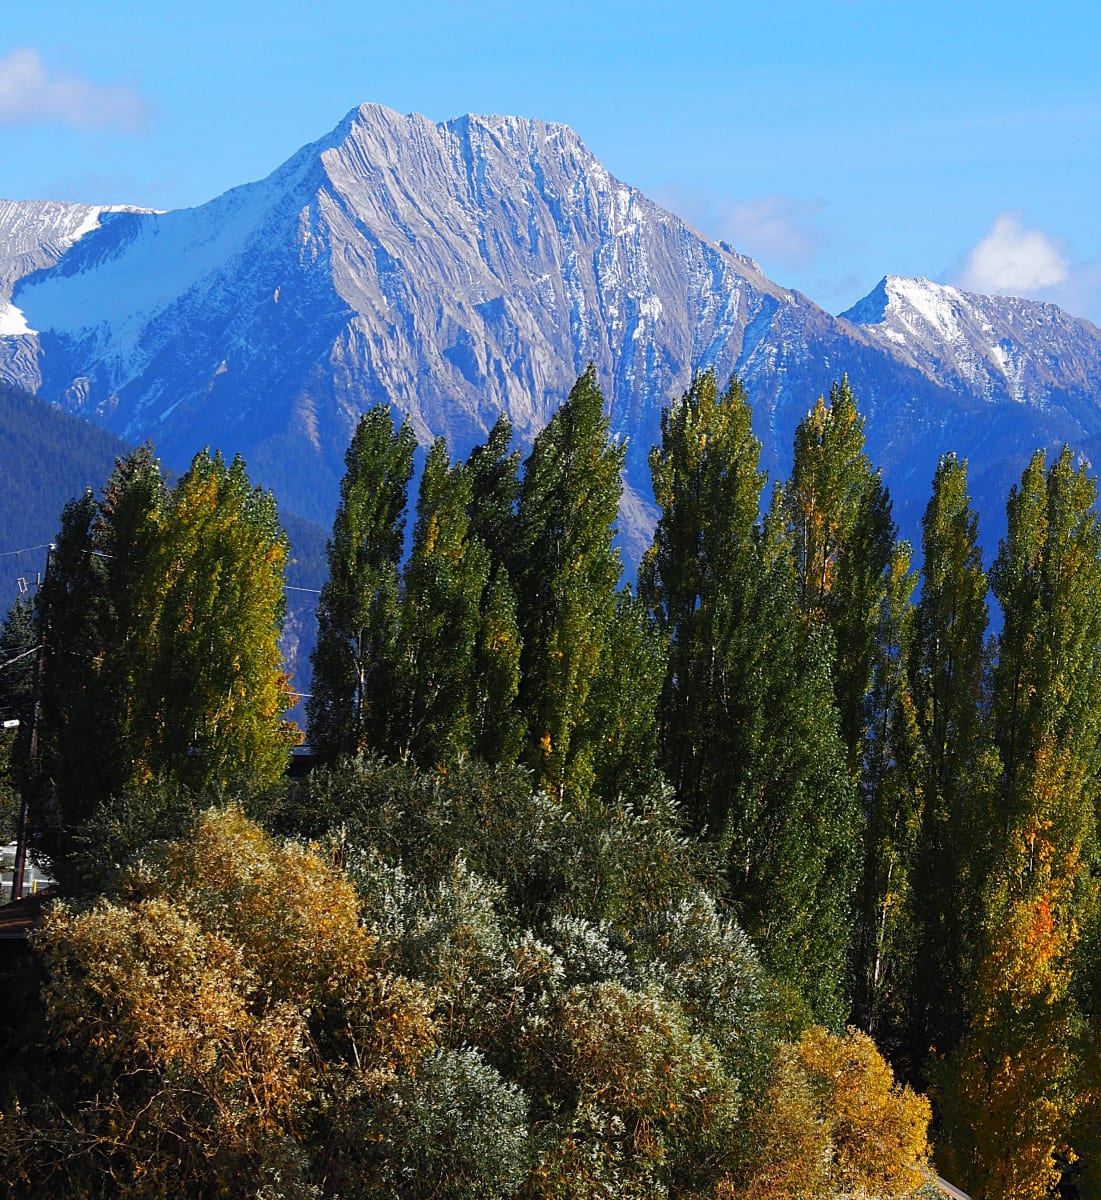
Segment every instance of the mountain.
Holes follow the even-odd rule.
[[[15,598],[16,580],[30,578],[45,565],[45,545],[57,535],[63,505],[89,487],[98,489],[106,480],[117,456],[129,448],[111,433],[65,413],[12,387],[0,385],[0,556],[5,569],[0,574],[0,616]]]
[[[46,546],[57,537],[64,505],[89,488],[99,493],[117,460],[132,448],[108,431],[9,386],[0,383],[0,619],[20,595],[32,589],[46,566]],[[316,640],[315,609],[317,592],[326,577],[325,530],[283,508],[279,513],[292,548],[287,567],[287,608],[282,640],[287,669],[300,689],[308,685],[309,657]],[[304,715],[299,709],[291,715],[302,720]]]
[[[684,390],[694,370],[712,366],[722,380],[737,371],[750,389],[767,468],[785,471],[794,427],[815,399],[846,371],[868,419],[869,449],[890,482],[901,526],[913,534],[941,451],[966,453],[998,506],[1032,448],[1068,440],[1091,446],[1101,427],[1091,383],[1100,378],[1101,331],[1046,306],[976,296],[892,277],[841,318],[767,279],[753,260],[710,240],[608,173],[569,127],[520,118],[468,116],[440,124],[366,104],[260,182],[243,185],[198,208],[162,213],[15,202],[0,205],[1,278],[0,375],[134,441],[150,436],[166,460],[181,467],[203,444],[245,454],[252,477],[275,489],[282,504],[327,525],[335,504],[345,449],[359,414],[380,400],[407,414],[422,444],[443,433],[458,454],[482,438],[500,411],[507,411],[527,445],[591,359],[596,365],[616,434],[628,439],[624,524],[633,558],[649,532],[647,453],[658,434],[661,407]]]

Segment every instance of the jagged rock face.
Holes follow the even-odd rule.
[[[737,370],[750,390],[767,468],[785,470],[795,424],[833,380],[846,370],[868,419],[870,451],[885,470],[905,529],[920,515],[938,453],[984,451],[990,471],[990,422],[1001,423],[998,478],[1013,474],[1028,449],[1101,426],[1088,388],[1101,376],[1101,333],[1046,306],[973,297],[913,281],[889,280],[841,320],[766,279],[752,260],[708,240],[609,174],[568,127],[509,117],[466,117],[440,124],[366,105],[261,182],[245,185],[195,209],[161,213],[25,203],[0,207],[0,284],[8,337],[0,337],[0,376],[38,391],[134,440],[151,437],[167,461],[180,465],[205,444],[244,454],[253,477],[274,488],[282,504],[326,523],[332,515],[345,449],[358,415],[381,400],[408,415],[422,443],[441,433],[463,454],[506,410],[525,444],[546,421],[589,361],[595,362],[617,435],[629,438],[625,520],[638,546],[646,534],[647,452],[657,437],[661,407],[686,388],[693,370],[713,366],[722,381]],[[1061,337],[1077,332],[1080,349],[1065,371]]]
[[[1101,378],[1101,331],[1091,323],[1068,314],[1053,305],[1013,298],[976,295],[925,280],[888,276],[868,295],[843,316],[859,325],[874,341],[932,377],[973,392],[990,402],[1024,402],[1043,407],[1060,407],[1094,420],[1098,382]]]
[[[692,368],[713,364],[722,376],[733,372],[748,324],[764,331],[769,316],[796,299],[767,280],[750,260],[712,244],[606,172],[570,129],[537,121],[467,117],[442,125],[366,106],[259,184],[247,185],[197,209],[163,214],[105,214],[54,270],[23,280],[17,302],[30,325],[40,331],[39,390],[133,439],[151,435],[168,458],[179,458],[206,442],[238,449],[281,495],[308,492],[307,513],[331,497],[354,421],[369,406],[384,399],[409,416],[422,442],[444,432],[460,451],[476,442],[505,409],[525,442],[544,424],[590,359],[597,364],[618,435],[632,435],[636,468],[642,465],[663,403],[687,385]]]

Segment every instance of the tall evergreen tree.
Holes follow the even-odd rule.
[[[329,572],[318,606],[318,642],[312,657],[313,669],[312,697],[307,704],[310,743],[319,755],[330,760],[342,754],[356,754],[383,739],[385,712],[375,699],[382,665],[394,660],[398,602],[398,566],[402,551],[407,488],[413,472],[414,433],[406,423],[395,431],[388,407],[379,405],[362,416],[346,455],[346,472],[341,484],[341,498],[327,549]]]
[[[589,697],[607,648],[621,566],[618,552],[612,546],[620,494],[625,447],[609,442],[609,429],[594,367],[590,364],[564,403],[537,438],[525,465],[518,506],[515,580],[522,645],[520,705],[528,720],[527,758],[541,783],[556,793],[573,784],[586,788],[592,779],[594,752]]]

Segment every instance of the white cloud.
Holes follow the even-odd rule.
[[[0,125],[59,123],[80,129],[111,127],[131,132],[143,129],[148,121],[148,108],[132,87],[120,84],[102,85],[71,74],[49,73],[36,50],[24,47],[16,49],[0,60]]]
[[[1070,262],[1060,244],[1039,229],[1024,227],[1016,213],[1004,213],[997,217],[988,233],[969,252],[957,281],[964,289],[984,293],[1025,295],[1053,288],[1067,281],[1070,273]]]
[[[823,204],[819,201],[781,195],[772,195],[736,200],[668,186],[653,193],[656,200],[683,217],[709,236],[732,244],[737,251],[762,260],[768,265],[783,269],[806,268],[820,256],[830,240],[821,223]]]
[[[826,241],[818,223],[822,206],[820,202],[810,201],[782,195],[770,195],[728,204],[722,214],[725,239],[756,257],[773,258],[791,266],[807,266],[818,254]]]

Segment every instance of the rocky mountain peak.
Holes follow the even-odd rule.
[[[624,523],[644,540],[649,448],[659,438],[660,412],[702,368],[742,377],[752,397],[764,464],[774,477],[785,470],[795,424],[844,371],[869,416],[869,450],[895,482],[896,512],[923,503],[939,452],[952,448],[967,456],[986,442],[986,409],[1007,403],[1028,414],[1002,439],[1010,456],[1037,437],[1073,437],[1100,425],[1094,393],[1101,371],[1101,332],[1048,306],[973,295],[940,284],[889,276],[840,319],[772,281],[732,246],[713,242],[609,172],[569,127],[536,119],[471,113],[442,123],[368,103],[259,181],[242,185],[201,206],[160,214],[21,202],[0,203],[0,302],[11,301],[25,324],[0,326],[0,378],[31,389],[135,441],[152,436],[165,460],[179,467],[204,445],[244,454],[254,478],[274,488],[284,504],[326,524],[330,520],[347,443],[360,413],[383,401],[408,418],[422,443],[441,433],[464,455],[505,411],[527,446],[591,360],[607,400],[612,430],[628,443]]]

